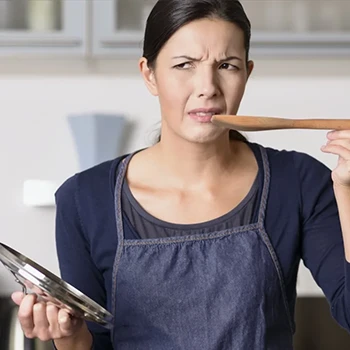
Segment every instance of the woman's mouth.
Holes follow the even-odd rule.
[[[222,113],[222,110],[219,108],[212,107],[214,108],[200,108],[192,110],[188,113],[191,118],[199,122],[203,123],[207,123],[211,122],[211,119],[213,115]]]

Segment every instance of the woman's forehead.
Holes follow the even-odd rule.
[[[164,51],[173,57],[183,55],[186,50],[186,55],[196,55],[196,57],[206,55],[222,56],[217,59],[221,59],[227,56],[238,55],[239,53],[244,54],[245,50],[244,43],[244,33],[237,25],[223,20],[215,19],[201,19],[186,24],[173,34],[163,48]]]

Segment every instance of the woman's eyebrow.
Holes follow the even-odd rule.
[[[186,60],[197,62],[201,60],[202,59],[191,57],[186,55],[182,55],[180,56],[175,56],[171,58],[174,59],[188,59]],[[221,63],[227,61],[233,60],[237,60],[242,61],[242,59],[236,56],[229,56],[217,62]]]

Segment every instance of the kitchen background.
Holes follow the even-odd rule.
[[[159,122],[158,101],[149,94],[138,72],[138,58],[141,54],[142,34],[146,17],[155,1],[137,0],[0,0],[0,156],[1,162],[0,241],[27,255],[53,272],[59,274],[55,252],[54,231],[55,208],[52,202],[54,189],[68,177],[82,169],[73,133],[68,120],[68,116],[80,116],[88,120],[91,116],[104,114],[122,116],[126,122],[115,156],[152,144]],[[242,0],[253,25],[251,58],[255,61],[255,69],[247,87],[239,114],[275,116],[295,118],[350,118],[349,105],[350,79],[350,0],[334,1],[303,0],[257,1]],[[308,271],[301,265],[298,293],[296,349],[350,349],[350,337],[331,320],[329,310],[321,291],[313,281]],[[278,149],[294,149],[308,153],[332,168],[336,163],[336,157],[321,153],[320,148],[325,140],[325,131],[289,131],[246,133],[250,140]],[[4,300],[19,287],[8,272],[0,266],[0,294]],[[42,180],[41,187],[28,188],[35,194],[26,195],[28,180]]]

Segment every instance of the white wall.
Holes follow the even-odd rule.
[[[30,67],[20,70],[0,68],[0,77],[0,158],[1,162],[0,201],[0,241],[13,247],[58,274],[54,240],[54,208],[27,208],[22,203],[22,182],[28,178],[61,181],[79,170],[75,148],[66,119],[67,115],[78,113],[104,112],[125,114],[134,125],[134,129],[123,151],[127,152],[148,145],[159,120],[157,100],[150,96],[138,74],[135,62],[111,62],[96,68],[92,74],[82,71],[77,74],[75,70],[64,75],[69,69],[58,68],[55,72],[40,75],[30,74]],[[286,61],[256,61],[256,70],[250,81],[240,110],[240,114],[281,116],[295,118],[350,118],[349,106],[350,78],[350,64],[348,60]],[[307,152],[332,167],[337,163],[335,157],[322,154],[319,149],[325,139],[325,131],[275,131],[248,134],[250,139],[272,147],[298,150]],[[0,272],[0,294],[7,294],[18,287],[12,280],[12,276],[1,267]]]

